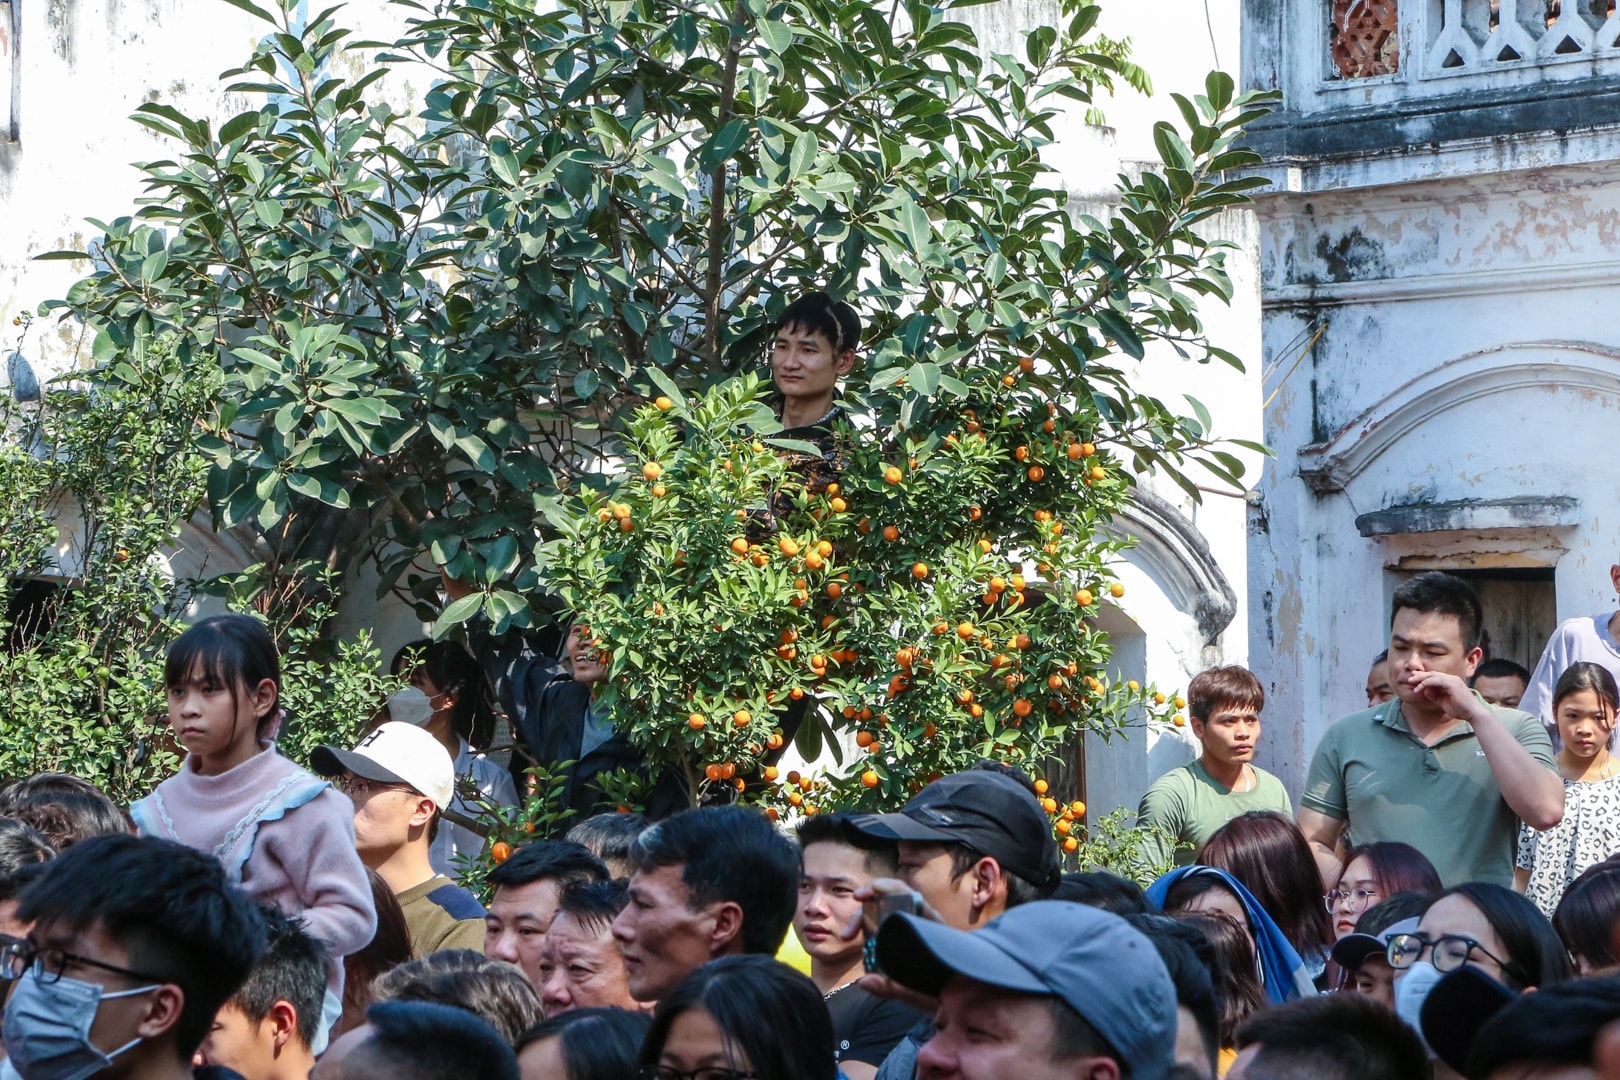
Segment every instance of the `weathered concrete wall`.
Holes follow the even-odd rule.
[[[1619,74],[1611,55],[1470,69],[1448,82],[1418,63],[1400,76],[1326,88],[1320,72],[1319,6],[1304,0],[1246,0],[1245,78],[1287,91],[1288,107],[1258,140],[1277,190],[1259,200],[1266,381],[1265,440],[1279,452],[1250,505],[1250,645],[1271,697],[1267,715],[1298,720],[1269,726],[1264,744],[1296,793],[1317,741],[1330,722],[1361,705],[1368,660],[1386,644],[1389,594],[1403,573],[1423,569],[1552,572],[1558,619],[1611,607],[1606,569],[1619,556],[1612,529],[1617,488],[1605,454],[1620,413],[1620,339],[1609,298],[1620,273],[1620,151],[1600,103]],[[1416,17],[1436,7],[1403,4],[1402,26],[1425,48],[1435,27]],[[1533,666],[1538,644],[1508,658]]]

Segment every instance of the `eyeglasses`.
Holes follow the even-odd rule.
[[[1432,939],[1420,934],[1397,934],[1391,938],[1386,950],[1386,959],[1391,967],[1398,970],[1409,968],[1419,960],[1425,952],[1430,952],[1435,970],[1447,974],[1464,966],[1475,951],[1496,962],[1506,971],[1517,972],[1517,967],[1511,962],[1497,957],[1475,940],[1465,936],[1448,934]]]
[[[1358,913],[1364,910],[1369,902],[1377,897],[1378,893],[1365,889],[1358,889],[1343,891],[1335,889],[1324,895],[1325,908],[1331,913],[1336,911],[1342,901],[1349,912]]]
[[[366,799],[374,792],[389,791],[413,791],[410,787],[404,784],[374,781],[352,774],[336,778],[332,783],[341,791],[355,798]]]
[[[31,967],[40,983],[52,984],[60,980],[69,965],[90,967],[122,975],[145,982],[162,984],[168,980],[106,963],[53,948],[36,948],[23,941],[13,939],[0,945],[0,978],[11,982],[20,979]]]
[[[709,1067],[688,1071],[682,1071],[668,1065],[642,1066],[639,1072],[639,1080],[757,1080],[759,1074],[751,1070],[737,1070],[721,1067]]]

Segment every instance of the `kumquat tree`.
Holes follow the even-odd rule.
[[[144,206],[103,226],[87,276],[49,310],[85,323],[90,382],[155,338],[183,363],[219,372],[218,408],[199,441],[215,527],[255,531],[276,566],[319,565],[349,576],[366,560],[443,635],[477,615],[497,634],[540,625],[562,606],[587,619],[613,660],[605,704],[657,763],[682,768],[695,791],[808,810],[838,799],[892,805],[933,775],[985,755],[1037,771],[1078,733],[1175,716],[1153,690],[1105,684],[1108,644],[1091,617],[1116,594],[1102,528],[1149,470],[1197,495],[1196,469],[1235,484],[1242,467],[1198,403],[1167,403],[1137,389],[1133,373],[1158,342],[1194,363],[1239,361],[1206,338],[1197,306],[1231,298],[1223,251],[1204,224],[1254,189],[1241,130],[1270,105],[1218,72],[1155,133],[1161,167],[1118,181],[1118,209],[1105,220],[1079,215],[1041,153],[1062,126],[1089,116],[1097,89],[1148,83],[1122,45],[1098,34],[1095,2],[1063,0],[1014,56],[982,47],[965,0],[845,4],[823,0],[562,0],[546,12],[523,0],[400,1],[413,17],[400,41],[352,42],[331,9],[310,15],[297,0],[227,0],[265,20],[270,30],[229,88],[251,107],[218,126],[153,102],[136,119],[176,146],[171,158],[146,164]],[[861,369],[849,380],[834,479],[804,480],[808,446],[786,444],[766,402],[765,354],[779,312],[811,289],[849,300],[865,320]],[[811,753],[849,738],[860,759],[790,789],[763,759],[790,736]],[[430,79],[416,116],[400,112],[393,88]],[[440,570],[471,591],[444,608]]]

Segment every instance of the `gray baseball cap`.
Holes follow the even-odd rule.
[[[1136,1080],[1161,1080],[1172,1065],[1177,1026],[1177,998],[1173,982],[1153,943],[1118,916],[1088,906],[1060,901],[1039,901],[1017,906],[975,931],[961,931],[927,919],[898,913],[883,920],[877,936],[876,955],[882,970],[905,987],[937,997],[950,979],[958,975],[988,985],[1022,993],[1057,997],[1078,1012],[1106,1040]]]

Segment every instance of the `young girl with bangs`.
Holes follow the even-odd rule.
[[[1559,824],[1543,833],[1521,826],[1515,885],[1550,919],[1566,889],[1583,871],[1620,851],[1620,762],[1610,752],[1620,697],[1613,674],[1599,664],[1577,661],[1559,678],[1553,693],[1553,711],[1563,746],[1555,758],[1565,786],[1565,812]]]
[[[367,945],[376,929],[376,916],[366,873],[354,846],[353,803],[329,784],[281,755],[274,742],[283,714],[279,706],[280,670],[278,651],[263,625],[247,615],[225,615],[204,619],[185,631],[169,648],[165,668],[169,723],[187,755],[178,773],[130,808],[139,833],[175,841],[217,857],[231,879],[256,898],[302,920],[305,931],[326,945],[332,960],[322,1035],[341,1009],[342,957]]]

